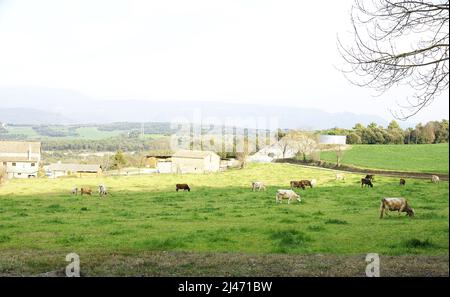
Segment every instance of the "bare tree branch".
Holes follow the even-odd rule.
[[[428,0],[406,1],[384,0],[355,0],[351,14],[354,36],[353,46],[346,47],[338,37],[338,48],[342,57],[349,68],[341,70],[349,81],[358,86],[372,88],[382,93],[395,86],[402,85],[409,85],[414,92],[413,98],[408,100],[408,106],[401,106],[401,111],[393,113],[397,118],[404,120],[414,115],[427,106],[443,91],[448,90],[449,84],[449,0]]]

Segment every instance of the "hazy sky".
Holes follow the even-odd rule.
[[[326,1],[204,0],[124,1],[102,0],[52,1],[0,0],[0,86],[38,86],[73,90],[98,99],[194,100],[256,103],[260,104],[315,107],[326,111],[346,111],[379,115],[387,119],[391,118],[389,108],[396,108],[395,102],[411,94],[407,88],[395,90],[375,99],[373,90],[360,88],[350,84],[335,67],[342,64],[336,48],[336,34],[344,35],[350,31],[349,13],[353,0]],[[434,119],[448,118],[448,93],[443,95],[431,106],[412,120],[416,122]]]

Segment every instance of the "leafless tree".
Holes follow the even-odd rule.
[[[332,148],[335,153],[336,157],[336,167],[340,167],[341,165],[341,161],[345,151],[343,148],[343,145],[335,144],[337,145],[333,145]]]
[[[293,133],[295,141],[294,144],[295,147],[298,152],[296,153],[302,157],[303,161],[306,161],[306,156],[311,154],[316,150],[318,146],[317,137],[312,133],[305,132],[299,131],[297,131]]]
[[[244,152],[240,152],[236,153],[236,158],[239,162],[239,166],[242,170],[243,169],[246,167],[247,163],[247,161],[249,154],[247,151],[242,151]]]
[[[1,164],[0,165],[0,185],[6,180],[7,176],[6,167]]]
[[[400,84],[409,85],[413,90],[412,98],[406,98],[408,103],[404,105],[399,104],[400,110],[392,113],[399,119],[404,120],[416,114],[422,109],[430,104],[443,91],[448,90],[449,82],[449,0],[413,0],[409,1],[393,0],[355,0],[352,10],[351,17],[354,34],[354,41],[352,46],[347,47],[338,38],[338,47],[342,56],[349,67],[342,69],[348,79],[353,83],[360,86],[373,88],[381,93]]]
[[[286,155],[287,152],[291,150],[295,150],[296,148],[296,142],[295,135],[291,132],[289,132],[278,141],[277,144],[276,144],[281,151],[282,153],[282,158],[284,159]]]

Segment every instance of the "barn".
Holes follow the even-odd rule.
[[[158,153],[160,152],[156,153],[147,154],[145,160],[145,167],[150,168],[158,168],[158,165],[163,162],[169,162],[171,157],[172,157],[173,152]]]
[[[9,141],[0,141],[0,162],[3,168],[6,168],[6,173],[8,178],[29,178],[38,176],[39,166],[41,159],[41,142]]]
[[[218,172],[220,169],[220,156],[215,153],[216,152],[210,151],[188,150],[181,150],[174,153],[171,158],[172,162],[172,173],[205,173]]]
[[[102,174],[102,170],[100,165],[94,164],[71,164],[55,163],[50,165],[45,168],[46,174],[49,178],[56,178],[64,176],[76,176],[80,177],[89,176],[98,176]]]

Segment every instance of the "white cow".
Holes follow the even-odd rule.
[[[79,188],[75,187],[73,188],[71,193],[73,194],[71,195],[77,195],[78,193],[78,189]]]
[[[99,194],[101,197],[108,194],[106,186],[102,185],[100,185],[98,186],[99,190]]]
[[[295,199],[296,200],[301,203],[301,199],[300,195],[299,195],[292,190],[278,189],[276,195],[276,203],[282,203],[283,198],[284,199],[288,199],[288,204],[290,204],[290,201]]]
[[[436,175],[432,175],[431,180],[432,182],[437,184],[437,182],[438,184],[440,180],[438,176]]]
[[[315,187],[317,184],[317,180],[316,179],[312,179],[310,182],[312,187]]]
[[[263,182],[257,181],[253,182],[252,183],[252,191],[256,191],[257,190],[259,191],[264,190],[265,192],[266,188]]]
[[[336,174],[336,180],[345,180],[345,175],[343,174],[338,173],[340,174]]]

